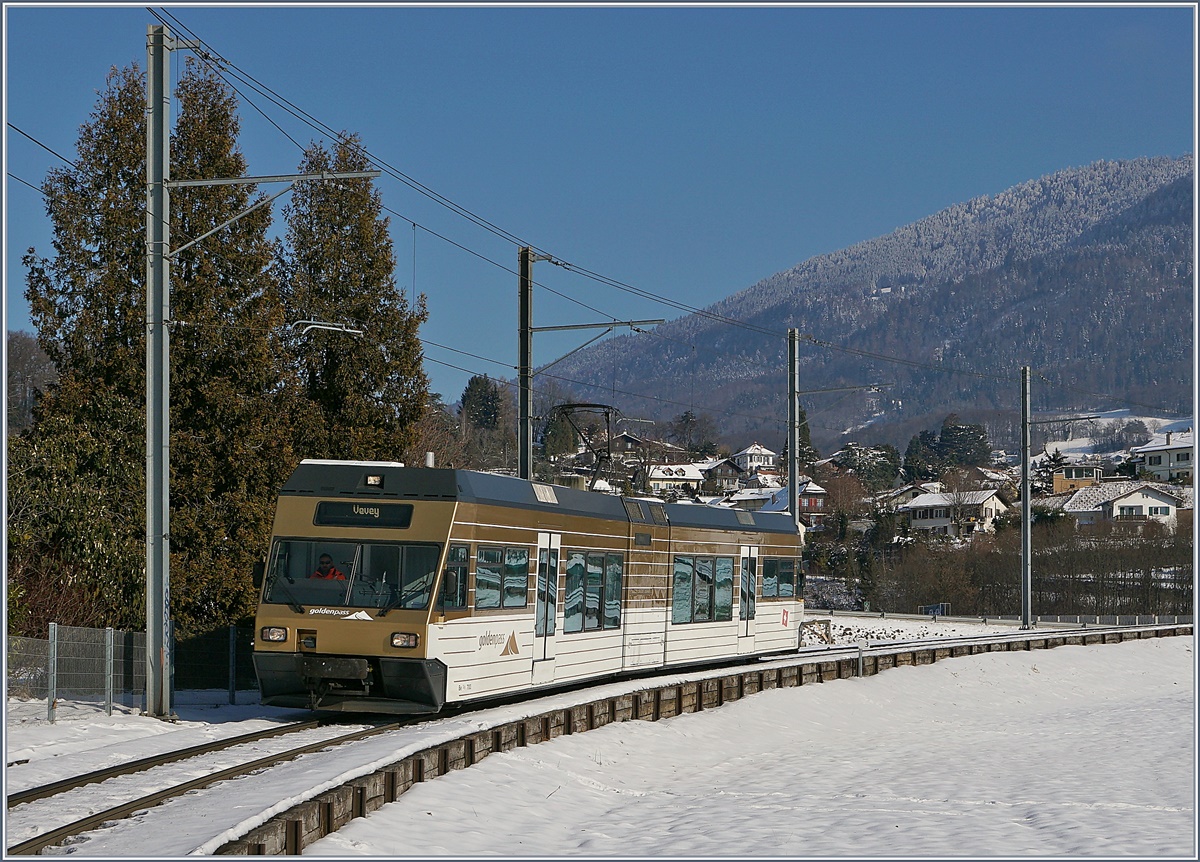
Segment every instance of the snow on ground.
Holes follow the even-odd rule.
[[[307,848],[304,855],[599,856],[926,856],[1195,856],[1195,755],[1192,639],[1172,638],[1043,651],[991,653],[814,686],[766,691],[716,710],[659,721],[619,724],[490,757],[472,768],[412,788],[400,800]]]
[[[814,686],[763,692],[723,708],[654,723],[629,722],[487,758],[481,764],[411,789],[401,800],[307,849],[310,855],[502,855],[506,856],[787,855],[1195,855],[1193,639],[1170,638],[1044,651],[991,653]],[[230,782],[154,809],[53,852],[114,857],[157,857],[204,853],[296,802],[412,752],[476,728],[565,705],[577,695],[556,695],[527,706],[508,706],[418,729],[403,747],[377,739],[348,752],[306,755],[267,785]],[[29,761],[6,769],[6,787],[17,789],[218,736],[241,734],[303,714],[257,706],[179,705],[176,725],[128,713],[46,723],[36,704],[10,703],[6,715],[6,762]],[[830,622],[841,643],[1015,630],[1015,626],[838,615]]]

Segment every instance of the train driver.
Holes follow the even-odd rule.
[[[319,558],[319,563],[315,572],[308,577],[312,579],[341,580],[346,580],[346,576],[334,566],[331,556],[328,554],[322,554]]]

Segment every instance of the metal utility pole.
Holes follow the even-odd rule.
[[[799,352],[800,334],[798,329],[788,329],[788,375],[789,383],[788,406],[788,505],[794,524],[799,528],[799,416],[800,412],[799,397]]]
[[[328,172],[314,174],[170,181],[170,51],[199,47],[199,42],[173,39],[165,25],[147,25],[147,82],[146,241],[147,267],[146,292],[146,556],[146,714],[158,717],[171,716],[171,677],[169,587],[170,576],[169,485],[169,397],[170,257],[214,234],[250,212],[273,201],[284,192],[258,202],[177,250],[170,250],[169,191],[171,187],[282,182],[377,177],[380,171]],[[303,321],[309,328],[337,329],[353,335],[361,331],[316,321]]]
[[[169,229],[170,53],[176,46],[165,25],[149,25],[147,36],[147,149],[146,172],[147,191],[146,222],[147,268],[146,291],[146,426],[147,430],[146,507],[146,713],[161,718],[171,713],[169,630],[169,393]]]
[[[1021,450],[1022,465],[1021,482],[1022,529],[1021,534],[1021,629],[1028,629],[1032,627],[1031,595],[1032,589],[1031,523],[1030,440],[1030,366],[1022,366],[1021,372],[1022,433]]]
[[[518,299],[519,321],[519,341],[518,374],[519,382],[518,471],[518,477],[527,480],[532,479],[532,449],[533,439],[532,416],[532,264],[537,257],[529,247],[520,247],[519,252],[519,295]]]
[[[1059,418],[1047,420],[1032,421],[1031,416],[1030,384],[1031,370],[1029,366],[1022,366],[1021,372],[1022,431],[1021,454],[1022,463],[1021,484],[1021,513],[1022,517],[1021,544],[1021,629],[1033,628],[1032,601],[1032,562],[1031,539],[1032,528],[1031,505],[1031,426],[1045,424],[1098,419],[1098,415]]]
[[[530,247],[521,247],[519,251],[518,342],[518,383],[519,387],[518,410],[518,478],[530,480],[533,474],[533,441],[532,386],[533,376],[532,337],[534,332],[594,329],[604,329],[604,332],[544,367],[543,371],[602,337],[617,326],[637,327],[664,323],[664,319],[628,321],[613,321],[595,324],[580,324],[560,326],[534,327],[532,323],[532,264],[537,261],[549,261],[557,263],[552,256],[535,254]]]

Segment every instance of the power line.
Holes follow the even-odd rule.
[[[176,17],[165,11],[147,10],[163,24],[170,23],[182,32],[189,34],[202,47],[196,51],[198,57],[293,144],[303,152],[304,148],[237,86],[232,77],[307,125],[350,146],[389,175],[482,228],[507,241],[534,248],[533,244],[502,228],[435,191],[399,170],[361,145],[347,140],[343,135],[305,111],[222,56]],[[785,333],[699,308],[609,277],[581,266],[554,259],[556,264],[570,272],[642,298],[691,314],[718,324],[738,327],[770,338],[785,338]],[[872,360],[945,374],[957,374],[1008,383],[1016,378],[940,364],[934,364],[840,345],[804,334],[803,339],[812,346]],[[463,250],[514,274],[512,270],[389,209],[402,219]],[[1155,410],[1159,408],[1115,396],[1088,392],[1052,382],[1042,376],[1043,380],[1051,386]],[[545,285],[538,285],[553,294],[615,320],[616,316],[608,314]],[[9,122],[11,128],[78,170],[77,165]]]

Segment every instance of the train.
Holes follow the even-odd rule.
[[[626,675],[754,658],[798,649],[804,612],[803,528],[785,513],[763,513],[613,495],[464,469],[413,467],[391,462],[304,460],[279,492],[268,555],[254,570],[258,589],[253,657],[263,704],[319,711],[430,714],[457,705]]]

